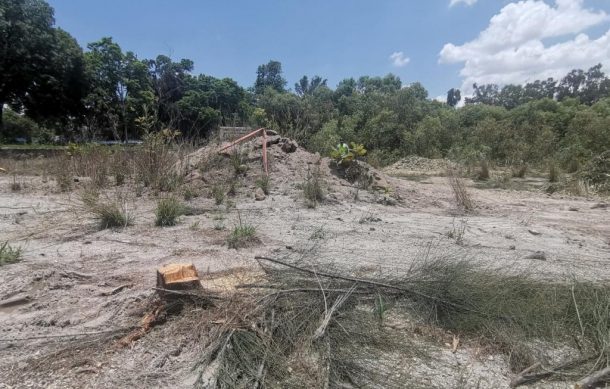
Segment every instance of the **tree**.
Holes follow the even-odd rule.
[[[47,49],[50,54],[45,73],[41,75],[37,81],[28,87],[26,96],[22,99],[26,114],[40,122],[46,120],[48,125],[54,126],[60,131],[66,128],[68,123],[75,125],[79,122],[84,112],[83,100],[87,93],[90,81],[86,76],[83,50],[72,36],[60,28],[54,30],[54,40],[52,45]]]
[[[295,92],[300,96],[308,95],[312,95],[319,87],[326,87],[327,83],[327,79],[323,79],[319,76],[313,76],[310,82],[306,75],[300,79],[298,83],[295,84]]]
[[[459,89],[451,88],[447,93],[447,104],[452,107],[455,107],[461,100],[461,93]]]
[[[499,99],[499,87],[495,84],[480,85],[476,84],[473,84],[474,94],[472,98],[466,98],[465,102],[468,106],[468,104],[479,104],[494,105],[498,105]]]
[[[282,75],[282,66],[280,62],[272,60],[265,64],[259,66],[257,70],[257,76],[254,87],[255,92],[258,96],[263,93],[269,87],[281,93],[285,92],[286,81]]]
[[[170,125],[179,119],[179,110],[176,104],[185,94],[187,84],[190,77],[190,73],[193,69],[194,65],[193,61],[188,59],[183,59],[179,62],[174,62],[168,57],[160,54],[156,59],[147,61],[149,67],[149,71],[156,101],[156,112],[159,120],[164,123]]]
[[[2,113],[4,104],[8,103],[17,107],[21,106],[29,88],[38,80],[45,75],[52,53],[49,49],[52,45],[54,37],[53,26],[54,22],[53,9],[45,2],[41,0],[0,0],[0,131],[2,131]]]

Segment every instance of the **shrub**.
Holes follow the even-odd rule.
[[[191,200],[191,199],[199,197],[199,195],[198,191],[194,188],[190,186],[185,186],[187,187],[183,188],[183,198],[187,201]]]
[[[467,190],[464,182],[458,171],[454,168],[448,165],[447,172],[447,178],[450,185],[452,189],[458,206],[466,211],[470,211],[474,209],[473,203]]]
[[[15,263],[20,261],[22,252],[21,248],[14,248],[10,244],[6,241],[0,244],[0,266],[4,265],[9,264]]]
[[[235,150],[231,153],[230,158],[231,164],[234,170],[235,175],[241,175],[246,173],[248,169],[246,158],[246,154],[240,150]]]
[[[362,144],[357,144],[353,142],[349,146],[345,143],[337,145],[331,152],[331,156],[335,161],[339,165],[345,167],[349,166],[353,161],[360,157],[365,156],[367,151]]]
[[[518,169],[513,169],[512,172],[512,177],[517,178],[524,178],[527,171],[527,165],[523,164],[525,165],[521,165]]]
[[[270,185],[270,177],[267,175],[263,175],[261,178],[257,179],[255,184],[257,188],[261,188],[265,194],[266,195],[270,194],[269,193]]]
[[[558,168],[555,163],[551,162],[549,166],[549,177],[548,175],[549,182],[554,183],[559,181],[560,176],[560,172]]]
[[[212,187],[212,195],[215,201],[216,206],[217,205],[221,205],[224,201],[225,197],[225,194],[224,187],[220,185],[217,184]]]
[[[246,224],[242,224],[240,219],[240,225],[236,226],[229,236],[227,240],[228,247],[234,249],[245,247],[257,241],[256,235],[256,231],[255,227]]]
[[[96,201],[93,205],[91,209],[92,212],[99,221],[99,228],[102,229],[127,227],[133,223],[132,217],[128,215],[123,205],[116,202],[101,203]]]
[[[308,169],[307,177],[305,181],[302,185],[303,192],[306,202],[307,206],[311,208],[315,208],[318,204],[320,202],[324,200],[324,193],[321,175],[319,165],[315,165],[317,166],[313,170]]]
[[[17,175],[13,175],[13,180],[11,184],[10,183],[10,188],[12,192],[16,192],[21,191],[22,187],[21,183],[17,181],[16,176]]]
[[[477,178],[478,180],[482,180],[484,181],[489,179],[490,177],[489,167],[487,161],[483,160],[480,163],[480,168],[477,174]]]
[[[171,197],[164,199],[160,200],[157,205],[155,225],[163,227],[166,226],[173,226],[177,224],[177,220],[180,216],[184,214],[185,208],[177,199]]]

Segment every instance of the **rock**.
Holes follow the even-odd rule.
[[[543,260],[543,261],[547,259],[546,255],[544,251],[537,251],[524,257],[526,259],[532,259]]]
[[[295,141],[288,139],[283,139],[283,141],[281,147],[282,151],[286,153],[291,153],[295,152],[298,147],[297,143]]]
[[[542,233],[539,232],[534,230],[528,229],[528,232],[533,235],[536,236],[538,236],[542,234]]]
[[[510,245],[509,248],[509,250],[516,250],[516,246],[514,245]]]
[[[264,192],[261,188],[257,188],[254,195],[255,195],[255,200],[257,201],[261,201],[265,200],[266,196]]]
[[[597,203],[590,208],[593,209],[606,209],[608,206],[608,204],[604,203]]]

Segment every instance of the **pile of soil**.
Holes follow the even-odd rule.
[[[292,139],[275,135],[266,138],[269,174],[273,187],[285,194],[296,194],[301,183],[305,181],[310,174],[314,173],[319,174],[332,198],[340,201],[354,196],[350,191],[357,187],[355,180],[336,166],[330,158],[321,157],[319,153],[312,153],[301,147]],[[257,181],[265,174],[262,161],[262,136],[249,141],[223,150],[228,144],[211,144],[201,148],[188,155],[186,159],[186,166],[182,167],[186,173],[187,182],[197,183],[199,182],[208,186],[216,184],[226,184],[238,176],[242,189],[255,190]],[[392,186],[389,182],[386,174],[365,163],[358,162],[362,167],[362,172],[367,175],[369,184],[367,188],[373,191],[392,192]],[[236,164],[243,164],[243,173],[236,173]],[[234,162],[237,157],[239,163]]]

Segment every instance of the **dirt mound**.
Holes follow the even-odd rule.
[[[444,159],[432,159],[416,156],[409,156],[409,157],[402,159],[395,163],[383,169],[384,172],[389,175],[402,175],[414,172],[423,173],[434,173],[445,172],[448,160]]]
[[[273,188],[284,194],[296,194],[302,182],[314,171],[318,172],[324,181],[331,199],[342,200],[354,195],[349,191],[363,188],[358,180],[366,181],[365,188],[385,193],[392,192],[393,188],[384,173],[363,162],[357,162],[359,177],[353,177],[335,166],[330,158],[322,157],[317,153],[312,153],[299,146],[294,140],[276,135],[266,138],[269,173]],[[257,183],[265,174],[262,159],[262,136],[249,141],[224,149],[228,144],[211,144],[197,150],[187,156],[181,168],[186,172],[186,181],[195,183],[200,182],[210,185],[230,185],[238,179],[240,187],[254,193]]]

